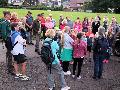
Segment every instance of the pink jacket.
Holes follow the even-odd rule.
[[[75,30],[79,32],[83,31],[82,30],[82,24],[80,23],[74,23],[74,27],[73,25],[74,30]]]
[[[87,51],[87,44],[82,40],[78,40],[80,41],[76,40],[73,44],[73,57],[76,58],[84,57],[86,55]]]
[[[52,29],[54,26],[55,25],[51,22],[46,22],[45,25],[47,29]]]

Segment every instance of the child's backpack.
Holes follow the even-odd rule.
[[[108,38],[97,38],[96,42],[96,46],[97,48],[96,49],[99,54],[105,54],[109,53],[109,43],[107,39]]]
[[[52,63],[55,59],[55,57],[52,52],[51,45],[51,44],[53,40],[49,40],[51,41],[46,41],[44,42],[42,47],[41,48],[41,57],[42,61],[43,61],[50,71],[51,74],[51,69]]]
[[[12,51],[14,47],[18,42],[18,40],[13,46],[12,40],[11,42],[11,38],[15,33],[8,35],[5,41],[5,48],[6,46],[7,50]]]

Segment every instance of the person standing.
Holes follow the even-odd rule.
[[[62,64],[64,73],[64,75],[70,75],[71,73],[69,70],[69,64],[72,59],[72,55],[73,57],[72,53],[73,49],[72,45],[74,41],[70,36],[69,34],[70,32],[70,27],[66,26],[65,27],[64,32],[61,39],[62,50],[61,51],[61,58],[60,59],[62,60]]]
[[[98,28],[100,27],[100,22],[98,17],[97,16],[92,24],[92,32],[95,36],[96,32],[98,32]]]
[[[40,51],[39,44],[40,39],[41,27],[41,20],[42,16],[43,15],[39,14],[38,13],[37,18],[38,19],[34,20],[33,24],[32,28],[33,26],[33,32],[36,38],[35,51],[36,52],[40,55]]]
[[[82,23],[82,26],[83,30],[82,31],[86,33],[88,32],[88,28],[89,24],[88,19],[89,18],[85,17]]]
[[[3,14],[4,14],[4,18],[0,19],[0,28],[3,41],[4,42],[6,42],[7,37],[9,36],[11,32],[11,28],[10,24],[12,23],[10,23],[11,13],[8,11],[4,11]],[[11,51],[7,49],[6,56],[7,70],[8,74],[10,74],[14,75],[14,70],[13,72],[14,68],[12,64],[13,63],[12,60],[12,56]]]
[[[104,27],[106,32],[107,32],[109,23],[109,20],[107,16],[104,16],[103,21],[103,27]]]
[[[29,80],[29,77],[26,76],[26,60],[24,56],[24,45],[26,45],[26,40],[22,38],[22,37],[19,31],[19,24],[17,23],[12,23],[11,26],[12,31],[11,34],[11,39],[12,43],[14,46],[12,51],[10,52],[13,54],[14,60],[14,64],[15,74],[15,78],[21,78],[21,80]],[[20,64],[21,66],[21,71],[23,72],[19,72]]]
[[[74,59],[73,68],[73,73],[72,77],[75,78],[75,73],[77,64],[78,64],[78,68],[77,79],[81,79],[80,72],[81,74],[81,69],[83,62],[85,55],[86,57],[87,50],[87,46],[86,42],[85,42],[81,39],[82,37],[82,33],[78,33],[77,35],[77,39],[78,40],[74,41],[73,46],[73,61]]]
[[[46,44],[48,44],[44,42],[51,42],[50,46],[51,46],[52,53],[55,57],[54,61],[52,62],[51,71],[53,73],[50,73],[49,69],[48,72],[48,80],[49,90],[54,90],[55,87],[53,75],[52,74],[56,72],[59,74],[60,78],[61,86],[61,90],[68,90],[71,88],[69,87],[68,87],[66,83],[64,78],[64,74],[62,68],[60,64],[60,62],[57,56],[57,54],[56,54],[59,49],[59,45],[56,43],[58,42],[52,39],[55,37],[55,30],[53,29],[49,29],[45,32],[47,33],[45,34],[47,38],[45,40],[43,43]]]
[[[28,37],[27,38],[27,43],[31,45],[35,45],[32,43],[32,29],[33,19],[32,14],[29,10],[28,13],[26,17],[26,29]]]
[[[102,77],[103,65],[103,60],[107,59],[106,58],[107,53],[108,55],[109,44],[105,34],[105,28],[101,26],[100,28],[99,26],[98,33],[96,33],[96,36],[94,40],[93,47],[93,53],[94,67],[94,72],[93,79],[100,79]]]

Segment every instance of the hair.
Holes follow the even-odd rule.
[[[53,29],[48,29],[45,34],[45,36],[50,38],[54,38],[55,34],[55,30]]]
[[[83,35],[81,34],[83,33],[78,33],[77,36],[78,39],[81,39]]]
[[[49,21],[50,23],[51,19],[50,17],[46,17],[46,21]]]
[[[9,15],[11,15],[10,11],[3,11],[4,16]]]
[[[101,36],[105,37],[105,28],[102,26],[101,25],[98,29],[98,35]]]
[[[12,23],[11,25],[11,29],[14,30],[15,30],[15,27],[17,27],[18,23]]]
[[[65,32],[63,33],[69,33],[70,31],[70,27],[69,26],[65,26],[63,31]]]
[[[15,12],[14,11],[11,15],[11,17],[16,16],[16,18],[18,18],[18,14]]]
[[[36,16],[40,17],[43,15],[39,14]]]

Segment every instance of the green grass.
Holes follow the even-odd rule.
[[[33,14],[34,19],[35,19],[37,14],[42,13],[44,12],[46,17],[47,16],[50,14],[52,14],[54,19],[58,22],[59,21],[59,18],[60,14],[63,14],[64,17],[68,16],[69,17],[73,20],[77,19],[76,18],[76,17],[80,17],[81,21],[83,21],[83,18],[86,17],[90,18],[93,17],[93,18],[98,14],[96,13],[92,13],[78,12],[71,12],[57,11],[50,11],[38,10],[29,10],[32,12]],[[3,17],[3,11],[7,10],[11,12],[17,12],[19,16],[20,17],[24,17],[27,13],[27,11],[30,11],[25,9],[14,9],[0,8],[0,18]],[[110,21],[111,21],[111,19],[114,15],[116,18],[118,23],[120,23],[120,14],[114,14],[104,13],[100,13],[100,17],[103,18],[106,14],[108,16]],[[57,22],[57,26],[58,24]]]

